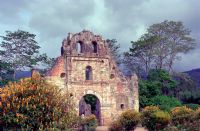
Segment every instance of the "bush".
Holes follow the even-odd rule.
[[[195,111],[191,109],[186,107],[187,106],[182,106],[184,107],[177,107],[173,109],[172,108],[171,114],[172,112],[173,120],[172,125],[177,127],[179,130],[198,131],[199,131],[200,127],[200,108],[199,108]]]
[[[168,125],[170,123],[171,119],[170,114],[166,112],[160,110],[159,107],[155,106],[147,106],[147,108],[146,106],[142,112],[142,125],[148,128],[149,130],[162,129]]]
[[[20,128],[24,128],[30,130],[34,130],[51,128],[55,128],[66,129],[72,127],[76,119],[78,119],[75,110],[73,101],[67,93],[61,93],[62,90],[55,86],[49,84],[42,78],[38,76],[34,76],[33,78],[24,79],[17,82],[12,82],[7,85],[1,89],[0,100],[1,98],[0,105],[0,124],[6,128],[13,127]],[[63,124],[64,120],[68,120],[68,123]]]
[[[189,104],[185,104],[185,106],[191,109],[195,110],[199,108],[200,108],[200,105],[199,104],[195,104],[191,103]]]
[[[123,128],[119,120],[120,119],[113,121],[110,126],[109,129],[111,131],[122,131],[123,129]]]
[[[185,107],[187,106],[184,106],[180,107],[176,107],[171,110],[172,118],[174,126],[175,125],[179,125],[184,124],[184,122],[189,121],[190,121],[193,115],[194,111],[192,109]]]
[[[196,109],[194,115],[195,116],[194,119],[199,120],[200,120],[200,107]]]
[[[114,121],[111,125],[110,130],[113,131],[119,131],[124,130],[128,131],[135,128],[137,126],[141,119],[140,118],[140,114],[137,112],[133,110],[127,110],[123,112],[122,113],[119,117],[118,120]]]
[[[88,131],[95,130],[97,126],[97,121],[96,116],[92,114],[93,115],[86,116],[81,120],[81,124],[84,129],[84,130]]]
[[[129,131],[130,129],[134,129],[140,121],[140,114],[137,112],[133,110],[126,110],[128,111],[124,111],[120,116],[120,119],[119,120],[122,125],[125,129],[125,130]]]
[[[156,112],[152,114],[152,123],[156,124],[155,125],[155,129],[158,129],[156,130],[161,129],[162,129],[168,126],[168,125],[171,121],[171,117],[169,113],[168,112],[160,111],[156,111]]]

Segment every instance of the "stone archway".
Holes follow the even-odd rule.
[[[85,94],[81,99],[79,102],[79,115],[85,114],[83,115],[87,116],[93,114],[96,116],[98,123],[98,125],[101,125],[101,106],[99,98],[96,95],[92,94]]]

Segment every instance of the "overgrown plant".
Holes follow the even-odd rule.
[[[110,127],[110,130],[113,131],[121,131],[123,130],[128,131],[136,128],[136,127],[140,122],[141,118],[140,120],[140,113],[137,112],[133,110],[127,110],[123,112],[122,113],[117,120],[112,123]]]
[[[51,128],[68,129],[73,127],[76,123],[78,118],[77,118],[74,106],[73,100],[68,93],[63,93],[62,90],[57,87],[46,82],[47,81],[36,74],[31,78],[23,79],[18,82],[11,82],[3,88],[1,88],[0,99],[1,97],[0,106],[0,121],[4,128],[22,128],[32,130],[44,129]]]

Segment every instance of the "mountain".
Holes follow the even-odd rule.
[[[200,68],[196,69],[193,69],[189,71],[183,72],[186,73],[194,80],[198,83],[198,84],[200,88]]]
[[[31,77],[31,71],[16,71],[16,74],[15,79],[18,80],[22,78],[23,78]]]

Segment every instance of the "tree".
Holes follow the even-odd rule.
[[[132,45],[132,48],[130,48],[129,52],[125,52],[123,62],[124,64],[130,72],[134,72],[138,74],[140,77],[142,74],[146,74],[147,75],[149,71],[153,66],[154,63],[153,62],[154,57],[153,50],[153,46],[152,46],[157,40],[157,38],[156,37],[152,37],[146,38],[149,36],[145,36],[144,34],[144,36],[139,39],[139,40],[135,42],[131,41]]]
[[[155,62],[159,69],[161,69],[165,66],[167,66],[167,68],[170,72],[172,69],[172,67],[175,60],[179,59],[178,54],[181,53],[186,53],[195,47],[194,39],[189,36],[191,31],[189,29],[185,28],[182,22],[169,21],[165,21],[157,24],[153,24],[153,25],[149,27],[147,35],[150,36],[158,37],[159,39],[155,44],[154,52],[155,54]]]
[[[125,53],[125,57],[132,58],[133,62],[136,65],[141,68],[146,72],[148,72],[150,68],[165,69],[169,71],[172,71],[172,68],[175,61],[181,58],[180,55],[182,53],[186,53],[194,48],[196,44],[194,41],[194,39],[190,37],[190,30],[184,27],[184,26],[182,22],[166,21],[160,23],[151,25],[147,30],[147,33],[142,36],[139,40],[135,42],[131,42],[132,46],[129,51]],[[139,63],[140,65],[137,64]]]
[[[12,77],[13,71],[10,64],[6,62],[2,62],[0,59],[0,86],[3,86],[8,83],[9,80],[13,80],[11,79]]]
[[[115,39],[107,39],[106,42],[108,43],[108,47],[110,51],[112,58],[114,58],[115,62],[116,60],[117,65],[120,65],[121,63],[121,55],[119,50],[120,48],[120,44],[117,44],[117,40]]]
[[[15,78],[15,74],[16,70],[19,70],[25,68],[31,68],[36,65],[37,65],[37,63],[43,59],[41,55],[39,53],[40,46],[38,44],[35,40],[35,35],[25,31],[19,30],[13,32],[9,31],[6,31],[6,35],[1,37],[3,40],[1,44],[0,45],[2,49],[0,52],[1,57],[2,61],[10,64],[14,72],[14,80]]]

